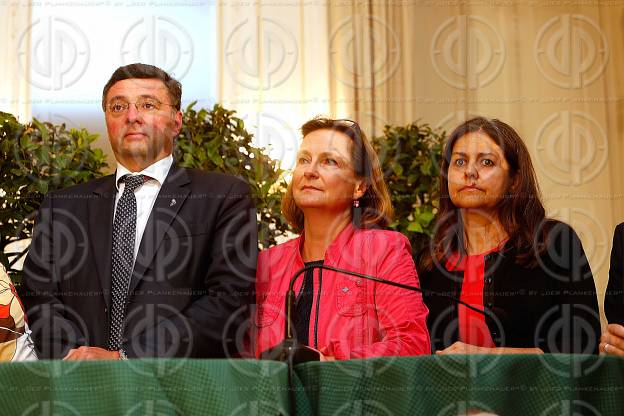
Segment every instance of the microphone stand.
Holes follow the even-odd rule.
[[[292,278],[291,278],[286,296],[285,308],[286,312],[285,333],[285,338],[281,343],[261,353],[261,358],[285,362],[291,362],[295,365],[304,362],[320,360],[320,354],[315,350],[299,342],[293,334],[292,325],[292,318],[296,295],[294,291],[294,284],[298,278],[308,270],[323,269],[330,266],[314,265],[310,265],[298,270]]]
[[[261,353],[261,358],[283,362],[287,362],[288,372],[287,372],[290,408],[290,416],[296,416],[296,399],[294,383],[294,366],[300,363],[312,361],[320,361],[320,356],[319,352],[301,343],[294,337],[292,329],[292,317],[295,300],[294,283],[300,276],[308,270],[313,270],[317,268],[323,268],[319,265],[311,265],[298,270],[289,282],[289,287],[286,296],[286,302],[285,306],[286,312],[285,337],[283,341],[275,346]]]
[[[284,340],[275,346],[261,353],[261,358],[266,359],[284,362],[288,363],[288,380],[291,415],[296,415],[296,403],[295,390],[293,385],[294,373],[294,366],[301,363],[320,360],[320,353],[317,351],[299,342],[293,334],[292,325],[292,318],[296,296],[294,290],[294,284],[299,277],[307,271],[316,269],[327,270],[368,280],[404,289],[418,292],[426,295],[430,295],[447,298],[476,312],[487,316],[486,312],[452,296],[443,294],[413,286],[355,272],[325,265],[309,265],[298,270],[290,280],[286,298],[285,311],[286,309],[285,336]]]
[[[432,296],[444,297],[464,306],[469,309],[483,315],[488,315],[486,311],[475,307],[450,295],[443,294],[413,286],[343,269],[325,265],[309,265],[298,270],[290,280],[285,303],[286,316],[285,325],[285,337],[283,341],[277,345],[261,353],[261,358],[285,362],[292,361],[295,365],[304,362],[321,360],[318,352],[300,343],[293,334],[292,323],[292,318],[296,296],[294,290],[294,284],[299,277],[307,271],[316,269],[327,270],[368,280]]]

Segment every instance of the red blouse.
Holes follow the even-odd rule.
[[[452,271],[464,271],[464,276],[461,289],[460,300],[482,310],[484,309],[483,296],[485,265],[485,256],[490,253],[497,251],[501,248],[497,247],[481,254],[464,256],[460,258],[458,254],[451,256],[448,260],[446,266],[447,270]],[[458,312],[459,320],[459,340],[467,344],[492,348],[496,347],[493,341],[488,327],[484,315],[467,308],[460,304]]]

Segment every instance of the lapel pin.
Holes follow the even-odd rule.
[[[170,207],[174,206],[176,203],[176,199],[172,199],[170,203]]]

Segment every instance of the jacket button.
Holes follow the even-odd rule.
[[[356,283],[357,286],[361,286],[362,285],[362,281],[361,280],[357,280]]]

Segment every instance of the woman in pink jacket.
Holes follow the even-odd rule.
[[[256,351],[258,355],[281,342],[285,335],[285,297],[291,277],[305,265],[322,264],[415,286],[419,285],[408,239],[399,233],[384,229],[391,219],[392,208],[377,156],[357,124],[351,121],[315,118],[302,125],[303,137],[292,179],[282,203],[282,212],[296,231],[300,233],[299,237],[261,252],[258,261],[257,278]],[[306,272],[295,284],[296,303],[293,312],[294,336],[301,342],[320,351],[325,359],[345,359],[400,355],[430,354],[430,344],[426,325],[427,309],[418,293],[330,271],[317,269]]]

